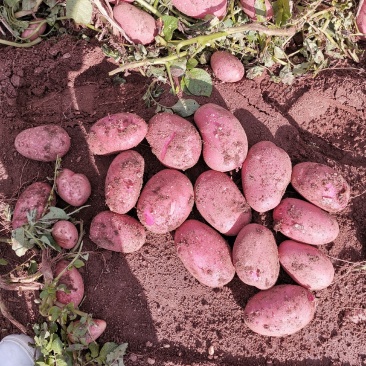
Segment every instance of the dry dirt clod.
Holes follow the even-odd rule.
[[[215,355],[214,354],[214,350],[215,352],[214,348],[215,347],[211,345],[208,349],[208,354],[211,356]]]

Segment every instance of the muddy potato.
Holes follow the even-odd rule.
[[[174,240],[178,256],[181,260],[188,271],[201,283],[207,286],[214,287],[221,287],[230,282],[233,278],[235,274],[235,269],[232,263],[231,256],[231,251],[229,246],[222,236],[209,226],[196,220],[187,220],[177,229],[174,236]]]
[[[216,77],[220,80],[224,82],[236,82],[241,80],[244,76],[244,66],[237,57],[226,51],[217,51],[212,54],[210,61],[210,64],[213,72]]]
[[[202,144],[200,136],[194,125],[180,116],[165,112],[156,114],[148,123],[148,130],[146,138],[152,149],[153,154],[158,158],[161,163],[168,167],[183,170],[191,168],[198,162],[202,148]]]
[[[265,8],[266,8],[265,12],[261,10],[256,8],[256,0],[240,0],[240,3],[244,12],[253,20],[257,20],[257,15],[259,15],[266,18],[266,19],[270,19],[272,18],[274,14],[272,5],[270,1],[269,0],[265,0]]]
[[[326,244],[335,240],[339,233],[339,227],[336,219],[328,213],[322,210],[318,207],[310,203],[294,198],[286,198],[273,210],[274,228],[275,230],[294,240],[309,244],[318,245]]]
[[[94,123],[89,132],[87,139],[90,151],[96,155],[106,155],[115,153],[130,149],[136,146],[145,138],[147,131],[147,123],[139,116],[133,113],[123,112],[106,116]]]
[[[198,108],[194,115],[194,119],[203,139],[203,156],[204,160],[209,167],[214,170],[225,172],[241,168],[248,151],[248,143],[246,134],[238,119],[229,111],[220,106],[212,103],[208,103]]]
[[[293,168],[291,182],[293,188],[307,200],[326,211],[331,212],[337,212],[343,210],[348,204],[350,197],[350,186],[343,177],[343,176],[329,166],[313,162],[304,162],[295,165]]]
[[[124,214],[120,214],[109,211],[104,211],[97,214],[93,219],[91,223],[89,237],[95,244],[102,248],[116,252],[129,253],[136,251],[144,245],[146,241],[146,233],[144,227],[134,218]]]
[[[71,322],[68,328],[68,337],[71,343],[79,343],[88,345],[96,340],[105,331],[107,324],[104,320],[100,319],[92,319],[92,323],[81,323],[79,320]]]
[[[234,243],[233,252],[233,263],[239,278],[245,283],[263,290],[274,286],[278,278],[280,266],[279,261],[278,250],[275,239],[271,231],[265,227],[256,223],[252,223],[244,227],[239,233]]]
[[[207,15],[213,15],[221,19],[226,13],[227,5],[227,0],[172,0],[172,5],[177,8],[180,12],[193,18],[202,19]]]
[[[38,161],[47,162],[55,161],[57,157],[62,157],[70,150],[70,138],[67,132],[61,127],[57,125],[48,124],[46,125],[42,125],[35,127],[26,129],[22,131],[16,136],[14,144],[17,151],[22,155],[27,158]]]
[[[266,212],[277,206],[280,202],[291,179],[291,173],[292,169],[290,157],[285,151],[269,141],[261,141],[252,146],[249,150],[246,158],[243,164],[241,175],[244,195],[249,205],[258,212]]]
[[[296,333],[310,323],[314,316],[316,308],[316,300],[312,293],[308,290],[300,286],[294,285],[277,285],[267,290],[261,291],[249,299],[244,311],[244,320],[246,325],[253,331],[262,335],[281,337]]]
[[[235,184],[225,173],[212,170],[208,170],[200,175],[197,179],[194,186],[194,194],[196,207],[204,219],[219,232],[226,235],[233,236],[237,235],[240,230],[251,221],[251,210],[243,195]]]
[[[142,187],[145,162],[142,156],[138,152],[131,150],[122,152],[116,156],[110,165],[107,174],[105,182],[105,191],[106,203],[110,210],[117,213],[122,214],[126,213],[132,209],[136,204]]]
[[[62,248],[67,249],[71,249],[77,244],[79,235],[76,226],[72,222],[65,220],[59,220],[53,225],[51,234],[54,239],[58,245]]]

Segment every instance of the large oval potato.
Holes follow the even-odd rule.
[[[297,332],[310,323],[314,316],[316,308],[316,300],[312,293],[308,290],[300,286],[294,285],[278,285],[267,290],[261,291],[249,299],[244,311],[244,320],[246,325],[253,331],[262,335],[280,337],[289,335]]]
[[[235,274],[235,269],[231,260],[231,251],[229,246],[219,233],[207,225],[196,220],[187,220],[177,229],[174,236],[174,240],[178,256],[182,261],[187,270],[201,283],[207,286],[214,287],[219,287],[223,286],[231,281]]]
[[[153,154],[156,155],[161,163],[170,168],[185,170],[192,167],[198,162],[202,148],[202,144],[200,136],[196,128],[191,123],[180,116],[165,112],[154,115],[148,124],[148,130],[146,138],[152,149]]]
[[[145,165],[143,157],[135,151],[129,150],[120,153],[111,163],[108,170],[105,183],[105,191],[106,203],[111,211],[122,214],[126,213],[132,209],[136,204],[142,187],[143,181],[144,167]]]
[[[275,230],[294,240],[309,244],[318,245],[326,244],[335,240],[339,233],[339,227],[336,219],[328,213],[324,211],[312,204],[299,199],[291,198],[286,198],[273,210],[274,228]]]
[[[244,195],[249,205],[255,210],[262,213],[271,210],[279,204],[291,179],[291,175],[292,167],[289,155],[283,150],[270,141],[261,141],[252,146],[249,150],[246,158],[243,164],[241,175]]]
[[[212,226],[221,233],[226,235],[233,236],[237,235],[240,230],[251,221],[251,210],[243,195],[235,184],[225,173],[209,170],[201,174],[197,179],[194,186],[195,203],[198,210],[204,219]]]
[[[253,20],[257,20],[257,16],[259,15],[267,19],[271,19],[272,18],[274,14],[272,5],[270,1],[269,0],[265,0],[265,6],[266,10],[264,11],[258,8],[256,8],[256,0],[240,0],[241,5],[243,10],[248,16],[250,18]]]
[[[154,233],[161,234],[174,230],[182,224],[188,217],[192,209],[194,202],[194,195],[192,183],[184,174],[176,170],[170,169],[165,169],[152,176],[143,189],[137,203],[137,214],[140,221],[147,229]]]
[[[241,80],[244,76],[245,71],[244,66],[237,57],[226,51],[217,51],[212,54],[210,60],[210,64],[213,72],[216,77],[220,80],[224,82],[236,82]]]
[[[24,130],[17,135],[15,139],[15,148],[19,153],[27,158],[38,161],[47,162],[55,161],[58,157],[62,157],[70,150],[70,138],[67,132],[61,127],[57,125],[47,124]]]
[[[305,162],[294,165],[292,173],[291,183],[295,190],[306,199],[317,206],[329,212],[337,212],[343,210],[348,204],[350,197],[350,187],[342,175],[337,172],[329,166],[313,162]]]
[[[172,0],[171,2],[173,6],[177,8],[180,12],[193,18],[202,19],[207,15],[213,15],[221,19],[226,13],[227,5],[227,0]]]
[[[274,286],[278,277],[280,268],[278,250],[275,239],[271,231],[262,225],[252,223],[244,227],[239,233],[234,243],[233,252],[233,263],[239,278],[245,283],[263,290]]]
[[[96,155],[106,155],[130,149],[138,145],[146,136],[148,126],[144,120],[136,114],[124,112],[106,116],[94,123],[89,132],[87,140],[91,152]]]
[[[101,248],[117,252],[126,253],[130,253],[138,250],[146,243],[146,233],[144,227],[134,218],[124,214],[120,214],[109,211],[103,211],[96,215],[91,222],[89,236],[92,241]]]
[[[290,240],[286,240],[279,245],[279,259],[282,266],[295,282],[313,291],[323,289],[327,287],[332,283],[334,276],[334,268],[329,258],[316,247]]]
[[[246,134],[239,120],[229,111],[220,106],[212,103],[208,103],[198,108],[194,115],[194,119],[197,125],[203,139],[203,157],[205,162],[211,169],[224,172],[241,168],[248,151],[248,143]]]

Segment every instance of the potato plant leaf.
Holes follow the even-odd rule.
[[[0,258],[0,265],[4,266],[8,264],[8,261],[6,259],[2,258]]]
[[[265,70],[265,67],[259,66],[254,66],[246,71],[246,77],[249,79],[253,79],[262,75]]]
[[[56,207],[50,207],[49,210],[49,212],[43,216],[40,220],[40,221],[57,220],[68,220],[70,217],[65,211],[60,208]]]
[[[124,344],[119,345],[112,351],[107,354],[106,359],[106,366],[124,366],[123,357],[125,355],[128,344],[126,343],[122,343]]]
[[[174,31],[177,29],[178,29],[179,22],[178,18],[172,16],[164,15],[163,17],[162,15],[163,25],[163,34],[164,38],[166,41],[170,41],[172,39]]]
[[[266,20],[266,8],[265,1],[263,0],[255,0],[254,5],[256,17],[258,22],[265,22]]]
[[[193,115],[194,113],[199,107],[200,106],[195,100],[191,99],[188,99],[180,98],[177,103],[171,107],[174,113],[178,114],[182,117],[187,117]]]
[[[88,24],[91,22],[93,9],[91,2],[88,0],[67,0],[66,3],[66,15],[68,18],[72,18],[76,23],[81,24]]]
[[[187,71],[184,77],[184,84],[190,93],[197,96],[205,96],[209,97],[212,92],[212,80],[209,74],[203,69],[194,68]]]
[[[272,3],[273,8],[274,12],[275,24],[278,26],[285,25],[287,21],[291,18],[292,14],[291,13],[290,4],[289,0],[277,0]]]

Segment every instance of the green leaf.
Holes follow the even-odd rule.
[[[187,72],[184,78],[184,82],[186,87],[191,94],[198,96],[205,96],[209,97],[212,92],[212,80],[209,74],[203,69],[194,68],[188,71]]]
[[[82,260],[78,259],[77,260],[76,259],[74,263],[73,261],[73,266],[78,269],[79,268],[83,267],[84,265],[85,267],[85,264]]]
[[[27,239],[25,235],[25,231],[24,227],[20,227],[12,231],[12,239],[11,237],[12,244],[12,248],[16,254],[19,257],[24,255],[27,251],[29,249],[33,248],[34,244],[31,244]]]
[[[128,344],[126,343],[120,345],[112,351],[108,353],[107,357],[106,358],[106,366],[124,366],[123,357],[125,355]]]
[[[90,353],[92,358],[96,358],[99,354],[99,347],[98,343],[94,342],[93,342],[91,343],[90,343],[88,347],[89,347]]]
[[[56,207],[50,207],[49,210],[49,212],[42,217],[39,221],[58,220],[69,220],[70,217],[65,211],[60,208]]]
[[[22,0],[22,10],[26,11],[31,10],[37,5],[37,0]]]
[[[286,54],[280,47],[276,46],[274,48],[274,56],[278,59],[287,59]]]
[[[256,17],[256,20],[259,22],[265,22],[266,20],[266,16],[267,12],[265,2],[265,0],[255,0],[254,5]]]
[[[191,99],[188,99],[180,98],[177,103],[171,107],[171,109],[182,117],[187,117],[193,115],[194,113],[200,106],[195,100]]]
[[[246,75],[247,78],[249,79],[253,79],[257,77],[262,75],[265,70],[265,67],[259,66],[255,66],[247,70]]]
[[[295,78],[292,72],[290,67],[288,66],[286,66],[282,68],[280,72],[279,77],[284,84],[286,84],[290,85],[294,82]]]
[[[4,0],[5,5],[6,5],[11,8],[13,8],[14,11],[18,9],[19,9],[21,0]]]
[[[118,348],[119,345],[113,342],[106,342],[101,349],[99,355],[98,359],[102,362],[105,362],[108,355],[109,354]]]
[[[8,261],[6,259],[2,258],[0,258],[0,265],[4,266],[8,264]]]
[[[57,306],[52,306],[49,311],[50,312],[48,312],[51,317],[51,321],[56,321],[59,317],[61,313],[61,309]]]
[[[170,70],[173,77],[180,77],[185,74],[186,70],[187,66],[186,68],[187,63],[186,59],[179,59],[181,60],[176,60],[176,61],[170,64]]]
[[[29,264],[28,271],[27,271],[29,275],[35,274],[36,273],[38,269],[38,265],[36,261],[35,260],[31,260]]]
[[[190,70],[194,68],[198,65],[198,61],[196,59],[192,58],[188,60],[187,63],[186,67],[189,71]]]
[[[55,355],[61,355],[63,352],[63,343],[59,337],[57,336],[58,337],[54,339],[52,343],[52,351],[53,351]]]
[[[172,16],[164,15],[163,17],[162,15],[163,25],[163,34],[164,38],[166,41],[170,41],[172,38],[173,34],[176,29],[178,29],[178,25],[179,21],[178,18]]]
[[[66,3],[66,15],[68,18],[72,18],[76,23],[81,24],[89,24],[91,21],[93,9],[91,2],[88,0],[67,0]]]
[[[291,17],[292,16],[290,6],[290,0],[278,0],[274,2],[273,1],[272,6],[273,6],[275,23],[278,26],[285,25],[286,23]]]

